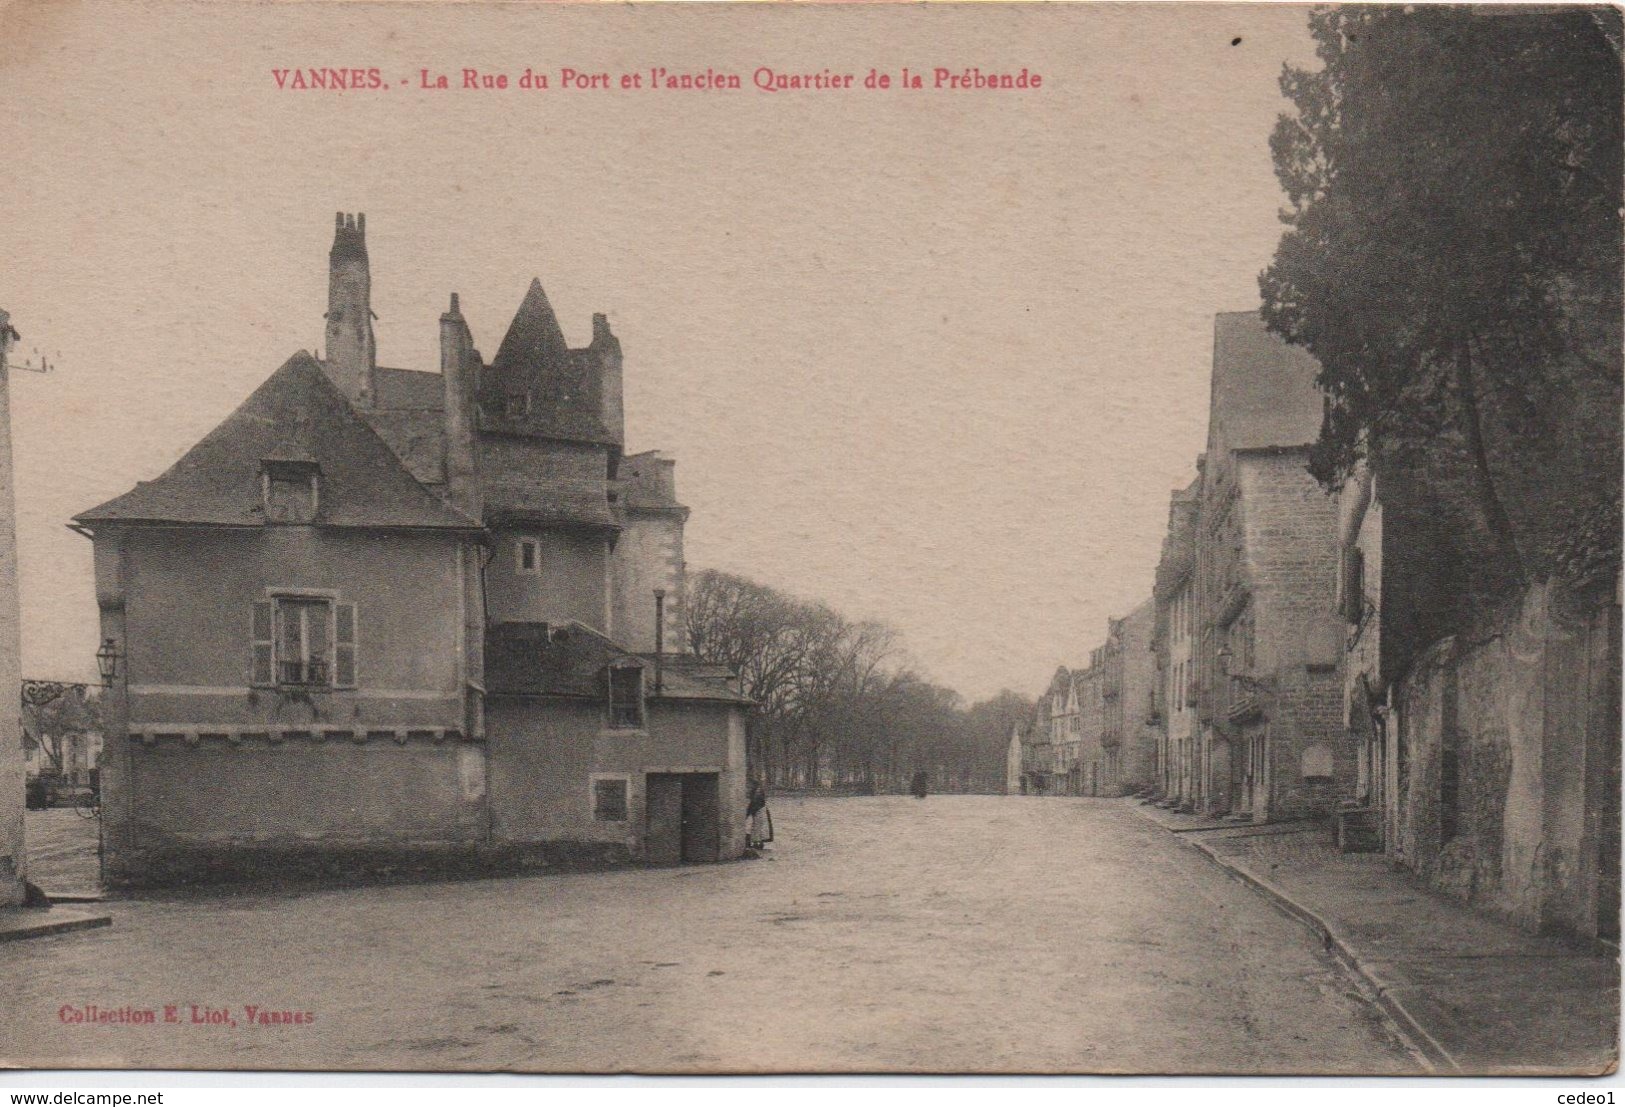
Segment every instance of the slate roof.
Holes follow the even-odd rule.
[[[1210,416],[1210,441],[1232,450],[1307,446],[1317,440],[1322,420],[1323,398],[1315,383],[1319,363],[1303,348],[1290,345],[1267,330],[1258,312],[1233,312],[1216,314]]]
[[[275,372],[228,417],[155,480],[138,483],[134,489],[75,517],[78,523],[182,523],[237,526],[264,524],[260,463],[269,457],[300,457],[321,465],[318,524],[333,527],[475,529],[479,524],[448,507],[418,482],[374,430],[359,416],[310,354],[300,351]]]
[[[527,476],[523,481],[503,482],[486,479],[482,485],[487,516],[509,516],[535,523],[560,523],[619,529],[619,524],[611,510],[602,484],[564,478],[549,479],[538,476]]]
[[[551,365],[566,360],[570,351],[555,313],[538,278],[533,278],[492,363],[493,368],[500,370],[537,365]]]
[[[486,691],[492,696],[555,696],[598,699],[606,694],[604,671],[615,660],[626,658],[642,661],[646,671],[646,697],[655,699],[721,702],[748,705],[753,701],[733,690],[726,680],[708,676],[706,666],[687,667],[681,659],[668,657],[663,663],[662,690],[657,697],[653,691],[653,660],[623,648],[607,637],[577,621],[551,628],[541,624],[497,624],[487,632],[485,654]]]
[[[418,409],[358,409],[357,413],[390,448],[410,473],[420,482],[431,485],[443,485],[445,478],[445,429],[443,412]]]
[[[381,409],[444,412],[444,380],[441,373],[381,367],[374,369],[374,405]]]
[[[603,391],[594,348],[570,350],[540,280],[534,278],[480,384],[481,428],[492,433],[513,434],[620,446],[619,428],[606,427],[602,412]],[[508,415],[503,396],[520,391],[529,395],[529,412],[523,415]]]

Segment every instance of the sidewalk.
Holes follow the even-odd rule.
[[[1322,937],[1329,951],[1371,988],[1377,1002],[1442,1074],[1601,1074],[1614,1070],[1618,1055],[1620,972],[1618,961],[1580,943],[1529,934],[1420,885],[1380,855],[1338,853],[1319,824],[1223,825],[1129,801],[1132,808],[1264,893]]]

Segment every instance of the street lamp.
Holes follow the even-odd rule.
[[[111,688],[118,671],[118,661],[121,656],[116,647],[115,640],[110,637],[105,639],[101,647],[97,650],[95,655],[102,682],[104,688]]]

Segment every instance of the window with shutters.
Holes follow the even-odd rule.
[[[264,687],[355,687],[357,671],[357,606],[321,596],[276,596],[253,605],[252,685]]]

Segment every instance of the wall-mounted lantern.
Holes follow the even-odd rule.
[[[106,638],[95,654],[98,668],[104,688],[111,688],[115,678],[118,674],[118,663],[121,656],[117,649],[114,638]]]

